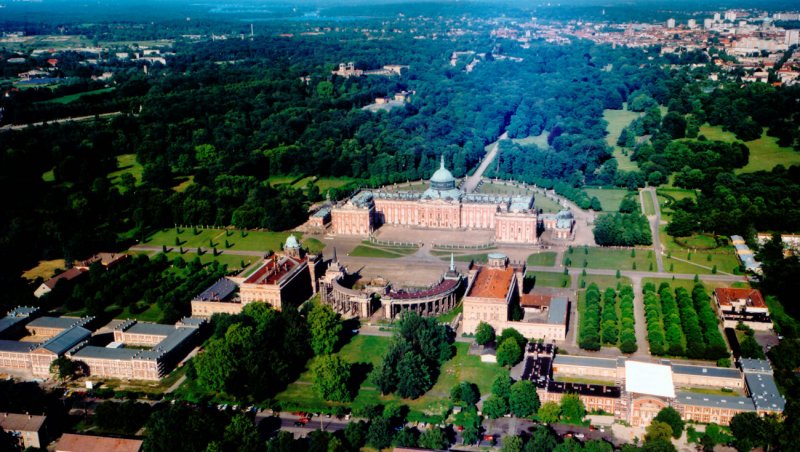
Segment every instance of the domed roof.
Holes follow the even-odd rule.
[[[455,179],[451,172],[445,168],[444,163],[444,158],[442,155],[440,167],[433,175],[430,180],[431,183],[443,184],[448,183],[455,183]]]
[[[293,234],[288,237],[284,246],[284,248],[295,249],[299,249],[300,245],[296,237]]]

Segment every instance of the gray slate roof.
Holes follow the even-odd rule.
[[[75,326],[81,326],[87,323],[90,319],[86,318],[54,317],[40,317],[31,321],[27,326],[34,327],[53,328],[66,329]]]
[[[13,330],[17,326],[28,321],[28,317],[10,317],[8,316],[0,318],[0,334]]]
[[[589,367],[593,367],[613,369],[617,368],[617,359],[600,358],[586,357],[582,356],[560,355],[561,354],[555,356],[553,362],[553,366],[564,365],[576,365]]]
[[[704,376],[737,379],[741,379],[742,375],[738,369],[724,368],[710,367],[676,364],[671,364],[673,373],[682,374]]]
[[[561,297],[551,299],[549,308],[548,313],[547,324],[564,324],[567,315],[568,299]]]
[[[676,392],[676,397],[679,402],[686,405],[700,406],[718,408],[737,409],[751,411],[755,411],[755,406],[752,400],[748,398],[735,395],[727,396],[707,394],[702,394],[687,392]]]
[[[126,333],[137,334],[161,336],[167,336],[173,333],[177,328],[173,325],[167,325],[142,322],[138,322],[124,330]]]
[[[45,342],[41,346],[41,348],[47,350],[60,356],[81,342],[87,339],[91,336],[91,332],[83,327],[72,327],[61,332]]]
[[[774,379],[771,374],[745,372],[745,378],[748,388],[756,407],[760,410],[768,410],[782,412],[785,407],[785,400],[779,391],[775,383]]]
[[[38,343],[25,342],[5,340],[0,340],[0,352],[26,353],[39,346]]]
[[[112,348],[93,346],[86,346],[71,355],[77,359],[86,358],[125,360],[129,360],[140,351],[136,349],[116,348]]]

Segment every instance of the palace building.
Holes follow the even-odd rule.
[[[494,241],[502,243],[538,244],[540,227],[557,231],[552,237],[559,239],[571,239],[575,221],[569,212],[560,213],[550,221],[542,223],[535,208],[533,195],[517,196],[481,194],[468,194],[457,188],[456,179],[445,167],[443,156],[440,167],[429,180],[430,186],[423,192],[376,190],[359,192],[347,200],[332,207],[331,212],[332,227],[334,234],[368,236],[382,225],[391,225],[437,229],[462,230],[494,230]]]

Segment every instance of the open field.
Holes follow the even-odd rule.
[[[632,282],[630,278],[623,276],[616,278],[615,276],[599,275],[588,275],[584,276],[579,276],[579,281],[585,281],[585,286],[588,286],[593,283],[597,284],[600,289],[611,288],[617,289],[617,284],[626,285],[632,285]]]
[[[613,155],[617,160],[619,170],[630,171],[637,171],[638,167],[627,155],[623,154],[623,149],[616,144],[623,128],[630,124],[633,120],[639,117],[640,113],[623,110],[607,110],[604,110],[603,118],[608,122],[606,141],[609,146],[613,147]]]
[[[52,99],[47,101],[43,101],[42,103],[50,103],[67,104],[72,102],[84,96],[87,96],[101,94],[113,91],[116,88],[111,87],[109,88],[105,88],[79,93],[64,96]]]
[[[362,257],[391,258],[401,258],[416,253],[419,248],[413,247],[392,247],[382,246],[368,243],[364,243],[359,245],[349,253],[351,256]]]
[[[456,355],[442,366],[442,371],[435,385],[428,393],[416,400],[402,399],[394,395],[383,395],[367,381],[362,382],[355,398],[351,405],[356,408],[372,404],[383,404],[394,402],[407,405],[410,409],[409,421],[438,421],[446,411],[450,410],[449,390],[458,382],[467,381],[477,384],[482,394],[489,394],[493,378],[506,371],[495,364],[480,362],[480,357],[467,355],[468,343],[455,343]],[[329,411],[331,407],[343,404],[321,400],[314,392],[311,385],[312,376],[310,371],[306,371],[283,392],[276,396],[276,400],[280,401],[284,410]],[[391,338],[374,336],[356,336],[338,352],[339,356],[351,363],[363,363],[371,367],[379,363],[388,348]]]
[[[556,260],[556,252],[539,252],[541,253],[532,254],[528,256],[527,261],[527,265],[532,266],[555,266]]]
[[[66,265],[64,259],[57,259],[53,260],[45,260],[39,261],[38,265],[22,273],[22,277],[29,280],[35,280],[38,276],[46,280],[50,278],[54,275],[55,270],[59,268],[64,269]]]
[[[271,186],[286,184],[290,183],[295,180],[301,176],[272,176],[267,180]]]
[[[644,249],[617,249],[594,247],[574,247],[572,253],[566,252],[563,259],[570,259],[572,268],[579,268],[583,267],[588,268],[609,269],[630,270],[635,269],[641,271],[654,271],[655,267],[655,259],[652,250]],[[631,255],[633,251],[634,256]]]
[[[162,317],[163,313],[161,309],[154,303],[146,310],[140,313],[131,313],[129,307],[124,308],[120,313],[115,316],[116,319],[135,319],[146,322],[158,322]]]
[[[656,284],[656,289],[663,282],[669,283],[673,290],[682,287],[691,292],[696,283],[692,280],[664,278],[648,278],[642,278],[642,286],[648,282]],[[743,282],[738,282],[732,283],[716,281],[704,281],[702,282],[708,291],[712,291],[717,288],[724,287],[733,287],[746,288],[750,286],[743,278]]]
[[[123,154],[118,156],[117,157],[117,166],[118,170],[109,174],[108,177],[113,185],[121,187],[121,178],[122,174],[128,173],[132,175],[136,181],[136,185],[140,184],[142,180],[143,166],[137,162],[135,154]]]
[[[475,191],[478,193],[487,194],[510,195],[519,195],[524,196],[530,194],[531,189],[521,185],[517,185],[501,183],[484,183]]]
[[[721,272],[733,274],[738,274],[739,262],[735,254],[731,253],[709,253],[685,251],[671,251],[669,255],[664,256],[664,261],[665,270],[671,273],[706,274],[713,274],[712,268],[716,265],[718,274]]]
[[[542,209],[546,213],[556,213],[562,210],[563,208],[559,203],[540,194],[535,196],[534,203],[534,207],[538,209]]]
[[[763,130],[761,138],[744,143],[750,149],[749,162],[745,167],[736,170],[737,173],[743,173],[759,171],[768,171],[780,164],[786,167],[794,165],[800,164],[800,153],[795,151],[791,148],[781,147],[777,144],[777,138],[766,135],[766,131]],[[711,126],[706,124],[700,127],[700,134],[705,136],[710,140],[715,140],[727,142],[738,141],[734,133],[723,131],[721,126]]]
[[[603,211],[612,212],[618,212],[621,201],[629,194],[635,194],[635,192],[621,189],[605,188],[587,188],[583,190],[591,197],[596,197],[600,200]]]
[[[542,149],[547,149],[550,147],[547,141],[547,134],[548,133],[544,132],[537,136],[529,136],[525,138],[512,139],[513,142],[523,145],[528,145],[533,144],[537,146]]]
[[[530,271],[525,274],[526,279],[531,277],[535,278],[534,287],[551,287],[560,288],[569,287],[571,284],[571,276],[562,274],[564,272],[534,272]]]
[[[318,178],[315,183],[316,186],[319,187],[321,193],[324,195],[326,191],[332,188],[336,188],[341,187],[350,183],[354,181],[354,179],[348,178]]]
[[[312,252],[320,252],[325,245],[315,239],[302,240],[302,234],[298,232],[244,231],[244,238],[239,230],[228,230],[213,228],[199,229],[196,236],[192,228],[180,228],[180,233],[176,232],[175,227],[157,232],[148,238],[146,245],[153,246],[165,245],[169,247],[176,247],[176,237],[185,249],[190,249],[199,247],[208,248],[215,246],[221,251],[228,249],[264,252],[271,250],[276,251],[281,250],[283,245],[290,234],[294,234],[300,241],[302,246],[308,248]],[[225,246],[226,239],[230,247]]]
[[[177,192],[184,192],[187,188],[193,184],[194,180],[194,175],[190,175],[186,177],[175,178],[179,183],[171,188]]]

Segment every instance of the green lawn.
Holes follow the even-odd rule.
[[[655,208],[653,202],[652,197],[649,192],[641,192],[639,197],[643,198],[644,204],[644,215],[655,215]]]
[[[84,96],[94,95],[101,94],[113,91],[115,88],[111,86],[110,88],[106,88],[90,91],[68,95],[52,99],[47,101],[43,101],[42,103],[50,103],[67,104],[72,102]]]
[[[566,252],[563,259],[571,259],[571,266],[574,268],[583,268],[586,261],[585,268],[632,270],[635,263],[636,270],[641,271],[655,271],[656,262],[652,250],[642,249],[614,249],[594,247],[574,247],[572,253]],[[636,256],[631,256],[633,250]]]
[[[537,146],[542,149],[548,149],[550,146],[547,141],[547,134],[548,133],[544,132],[537,136],[530,136],[525,138],[517,139],[512,139],[513,142],[524,145],[528,145],[533,144]]]
[[[535,278],[534,287],[555,287],[559,288],[568,287],[571,285],[571,276],[558,272],[532,272],[530,271],[526,273],[526,278],[533,277]]]
[[[550,213],[556,213],[564,209],[558,202],[553,200],[542,195],[536,195],[534,202],[534,206],[539,209],[543,209],[543,212]]]
[[[526,195],[530,194],[531,190],[530,188],[519,185],[515,186],[510,184],[508,185],[501,183],[485,183],[478,188],[477,192],[485,194],[512,195]]]
[[[321,193],[325,194],[327,190],[344,186],[354,181],[354,179],[350,178],[318,178],[315,183],[319,188]]]
[[[678,251],[693,250],[698,252],[707,251],[713,251],[718,252],[726,250],[731,253],[735,252],[732,246],[721,246],[713,236],[706,234],[697,234],[687,237],[680,237],[676,238],[666,234],[666,225],[661,225],[659,231],[661,242],[668,251]]]
[[[120,313],[115,316],[116,319],[136,319],[140,321],[149,322],[158,322],[162,317],[163,313],[161,309],[154,302],[149,308],[144,311],[140,313],[131,313],[129,307],[124,308]]]
[[[194,180],[194,174],[189,176],[176,178],[177,185],[173,186],[172,189],[177,192],[184,192],[187,188],[193,184]]]
[[[495,377],[506,371],[496,364],[480,362],[480,356],[468,356],[468,343],[455,343],[456,356],[442,366],[442,370],[435,385],[428,393],[416,400],[402,399],[394,395],[383,395],[367,381],[362,382],[358,393],[351,406],[362,407],[368,404],[385,404],[393,402],[407,405],[410,409],[409,421],[440,421],[445,413],[450,409],[449,393],[451,388],[461,381],[467,381],[477,384],[482,394],[488,394]],[[280,401],[284,410],[328,411],[334,406],[343,404],[323,401],[314,392],[311,385],[312,376],[310,371],[306,371],[283,392],[276,396],[276,400]],[[339,356],[351,363],[363,363],[375,366],[380,362],[391,341],[390,337],[367,336],[359,335],[354,338],[338,352]]]
[[[415,253],[418,249],[414,247],[387,247],[374,245],[360,244],[349,253],[351,256],[362,257],[389,258],[399,258],[410,255]]]
[[[750,149],[749,161],[746,166],[735,171],[739,173],[753,172],[762,170],[768,171],[779,164],[783,165],[787,168],[794,164],[800,164],[800,154],[791,148],[781,147],[777,144],[777,139],[766,135],[765,130],[759,139],[744,143]],[[704,135],[710,140],[715,140],[727,142],[738,141],[734,133],[723,131],[721,126],[711,126],[706,124],[700,127],[700,134]]]
[[[663,260],[666,272],[675,273],[704,274],[712,274],[712,269],[716,264],[718,272],[723,272],[733,274],[738,271],[739,265],[738,259],[734,253],[727,253],[719,254],[717,249],[715,252],[693,252],[684,250],[682,251],[670,251],[669,257],[665,255]]]
[[[42,180],[45,182],[54,182],[55,180],[54,169],[52,169],[42,174]]]
[[[579,281],[585,281],[585,285],[587,288],[590,284],[595,283],[602,289],[610,287],[616,289],[618,284],[627,285],[632,285],[632,282],[630,278],[623,276],[616,278],[615,276],[599,275],[588,275],[584,276],[579,276]]]
[[[244,238],[239,230],[227,230],[214,228],[198,229],[199,234],[195,235],[193,229],[189,228],[181,228],[179,234],[172,228],[159,231],[149,237],[145,245],[156,246],[165,245],[169,247],[176,247],[176,237],[180,239],[184,248],[196,251],[196,247],[210,248],[212,244],[222,251],[227,249],[234,250],[254,251],[260,254],[270,250],[276,251],[281,250],[283,245],[290,234],[294,234],[300,241],[302,246],[307,247],[313,252],[317,252],[324,248],[324,244],[315,239],[302,240],[302,234],[298,232],[244,231]],[[226,239],[230,247],[225,246]]]
[[[293,176],[289,175],[291,176],[271,176],[268,180],[269,184],[273,186],[277,185],[286,184],[290,183],[299,177],[300,176]]]
[[[623,149],[616,144],[623,128],[630,124],[633,120],[639,117],[640,113],[623,110],[610,110],[604,110],[603,118],[608,122],[607,130],[608,132],[606,139],[607,144],[613,148],[613,155],[617,160],[619,169],[626,171],[638,171],[638,166],[630,158],[628,155],[623,154]]]
[[[612,386],[616,385],[614,381],[606,380],[592,379],[576,377],[566,376],[561,375],[554,377],[555,381],[571,383],[586,384],[597,385]]]
[[[618,211],[621,202],[628,194],[635,193],[627,190],[607,188],[586,188],[584,191],[591,197],[596,197],[600,200],[603,211],[612,212]]]
[[[534,266],[555,266],[557,253],[553,252],[543,252],[529,255],[527,261],[527,265]]]
[[[474,261],[477,263],[484,263],[488,261],[488,253],[480,253],[476,254],[454,254],[454,260],[458,262],[470,262]],[[445,261],[449,261],[451,253],[450,251],[431,251],[432,255],[440,256],[441,259]]]
[[[113,185],[121,187],[121,178],[122,174],[129,173],[134,177],[137,185],[141,184],[143,171],[143,166],[137,162],[135,154],[124,154],[117,156],[117,171],[109,173],[108,177],[111,181]]]

